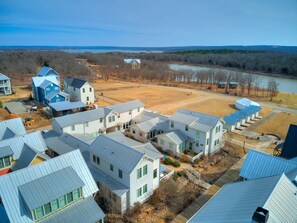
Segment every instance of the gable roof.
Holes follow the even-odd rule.
[[[114,105],[106,107],[107,108],[112,110],[118,113],[122,113],[125,112],[142,107],[144,107],[144,104],[139,100],[132,100],[134,101],[130,101]]]
[[[87,84],[87,81],[81,78],[78,78],[68,77],[64,79],[64,82],[69,86],[71,86],[75,88],[81,88],[86,82]]]
[[[290,159],[297,157],[297,125],[295,125],[291,124],[289,128],[288,133],[287,133],[283,148],[280,156],[285,158]]]
[[[130,59],[124,59],[124,62],[128,64],[134,64],[132,63],[136,62],[140,64],[141,63],[141,59],[136,59],[132,58]]]
[[[116,141],[110,138],[106,135],[99,135],[91,145],[90,148],[90,152],[98,156],[109,163],[110,163],[120,169],[127,173],[131,173],[133,171],[135,167],[140,161],[144,156],[144,154],[140,152],[135,150],[130,147]]]
[[[47,104],[53,109],[56,111],[64,111],[73,109],[82,108],[86,107],[87,105],[84,103],[80,101],[71,102],[69,101],[64,101],[60,102],[56,102]]]
[[[105,117],[111,112],[112,112],[110,109],[106,108],[97,108],[99,109],[95,109],[87,111],[77,113],[64,116],[55,118],[54,119],[62,128],[73,125],[78,124],[82,124],[86,122],[97,120],[98,120]]]
[[[167,131],[169,128],[169,121],[166,121],[162,120],[158,117],[151,119],[147,121],[135,124],[130,127],[133,127],[134,125],[144,132],[149,132],[156,129],[162,129],[163,131]]]
[[[58,86],[59,86],[59,84],[57,78],[54,76],[43,76],[41,77],[37,76],[39,77],[32,77],[32,81],[35,87],[39,87],[43,84],[43,86],[44,88],[44,84],[45,86],[48,82],[43,83],[45,84],[42,83],[45,81],[48,81]]]
[[[296,168],[297,168],[297,162],[292,162],[294,161],[287,160],[274,156],[273,156],[253,150],[249,150],[248,154],[245,160],[241,170],[240,172],[240,176],[243,177],[247,179],[256,179],[260,178],[273,176],[288,172]]]
[[[175,131],[172,131],[162,134],[155,136],[158,137],[165,137],[169,139],[171,141],[177,145],[178,145],[186,141],[188,138],[182,131],[178,130],[173,130]]]
[[[9,80],[10,78],[5,75],[1,73],[0,74],[0,80]]]
[[[40,88],[44,89],[50,85],[53,84],[59,87],[59,85],[52,82],[48,80],[44,80],[39,86]]]
[[[24,126],[21,118],[13,118],[15,119],[10,119],[5,121],[1,121],[0,124],[0,140],[11,138],[17,135],[21,135],[26,134],[26,130]]]
[[[218,121],[222,120],[223,121],[220,117],[210,115],[192,111],[183,109],[179,109],[178,111],[169,118],[170,120],[185,124],[194,129],[197,130],[201,131],[206,132],[214,128],[218,122]]]
[[[0,140],[0,148],[2,148],[6,146],[10,146],[14,154],[13,153],[13,157],[14,161],[19,159],[22,152],[22,151],[26,145],[40,153],[41,153],[47,150],[47,147],[41,135],[40,131],[36,131],[36,132],[27,133],[27,134],[4,140]]]
[[[64,93],[65,92],[59,92],[59,93],[53,91],[49,92],[44,98],[47,100],[50,100],[57,95],[59,95],[65,98],[67,97],[65,96],[69,95]]]
[[[71,167],[84,184],[82,189],[84,198],[91,196],[99,190],[79,150],[76,150],[54,158],[42,163],[10,173],[0,177],[0,195],[8,217],[11,223],[12,222],[29,223],[34,222],[29,215],[26,206],[25,201],[21,199],[19,192],[19,187],[28,183],[47,176],[53,173],[65,169],[63,168]],[[60,191],[64,186],[62,180],[57,183],[51,184],[49,188],[40,187],[30,188],[32,194],[40,195],[39,198],[43,200],[43,196],[47,196],[44,192],[44,190]],[[62,214],[62,220],[63,218],[63,213],[69,208],[66,208],[57,213]],[[1,221],[2,216],[0,216]],[[51,216],[57,215],[55,214]]]
[[[163,115],[157,114],[157,113],[145,110],[144,110],[140,112],[140,114],[132,118],[132,121],[138,123],[144,122],[158,117],[159,118],[163,120],[168,120],[168,117],[167,117]]]
[[[258,207],[262,207],[267,210],[269,210],[269,217],[267,223],[282,222],[297,222],[297,201],[295,193],[297,188],[284,174],[282,175],[259,179],[227,184],[219,190],[217,194],[210,199],[188,222],[191,223],[197,222],[202,223],[228,222],[229,223],[236,222],[245,223],[251,223],[253,214]]]
[[[1,158],[13,155],[13,151],[11,150],[10,146],[3,146],[5,147],[0,147],[0,158]]]
[[[48,76],[46,75],[50,72],[48,71],[52,71],[57,75],[55,76],[60,76],[58,72],[55,71],[55,70],[50,67],[44,66],[44,68],[43,66],[39,72],[38,71],[38,76],[41,77]]]

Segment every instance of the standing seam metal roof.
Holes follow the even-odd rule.
[[[57,78],[54,76],[43,76],[41,77],[32,77],[32,82],[33,82],[35,87],[40,87],[40,86],[45,80],[49,81],[54,84],[58,86],[59,86],[59,84]]]
[[[129,101],[124,103],[116,104],[117,105],[108,106],[107,108],[112,110],[118,113],[121,113],[129,111],[137,108],[144,107],[144,104],[139,100],[132,100],[134,101]]]
[[[295,125],[291,124],[288,131],[281,154],[281,157],[288,158],[286,159],[291,159],[297,157],[297,125]]]
[[[16,135],[21,135],[26,134],[26,130],[24,126],[21,118],[14,118],[16,119],[11,119],[4,121],[0,122],[0,140],[3,140],[9,138],[8,136],[11,136],[11,134],[9,134],[5,136],[6,130],[8,129],[14,134],[12,137]]]
[[[5,75],[1,73],[0,74],[0,80],[9,80],[10,78]]]
[[[10,146],[3,146],[5,147],[0,147],[0,158],[6,157],[12,155],[13,155],[13,151],[11,150]]]
[[[45,77],[47,73],[52,70],[55,74],[56,73],[57,76],[60,76],[58,72],[57,72],[53,69],[50,67],[44,66],[44,68],[43,66],[39,72],[38,71],[38,76],[43,77],[44,75]]]

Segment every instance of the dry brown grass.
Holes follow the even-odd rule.
[[[266,133],[264,134],[270,133],[275,134],[279,136],[284,140],[286,135],[290,124],[297,124],[297,115],[289,113],[281,112],[263,124],[259,126],[255,129],[255,131],[261,134],[262,133]]]

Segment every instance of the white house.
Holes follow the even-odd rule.
[[[8,95],[12,94],[12,91],[10,78],[5,75],[1,73],[0,74],[0,95]]]
[[[68,77],[64,79],[64,91],[70,95],[70,100],[73,101],[80,101],[86,104],[93,104],[95,100],[95,96],[94,89],[90,84],[89,82],[83,79],[79,78],[76,78]]]
[[[169,118],[170,122],[169,127],[169,131],[179,130],[189,137],[189,140],[186,142],[185,149],[199,153],[203,152],[204,155],[206,155],[214,153],[220,149],[222,145],[222,133],[224,120],[219,117],[201,113],[183,109],[179,109],[178,111]]]
[[[153,190],[159,186],[160,178],[160,158],[163,155],[159,152],[149,143],[144,144],[128,138],[124,136],[121,132],[115,132],[104,135],[101,135],[97,137],[90,147],[90,169],[94,178],[99,184],[101,195],[109,204],[109,208],[120,213],[124,213],[129,207],[133,207],[136,202],[144,203],[153,193]]]

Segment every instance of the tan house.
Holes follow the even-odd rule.
[[[124,59],[124,63],[126,64],[130,64],[132,69],[139,69],[141,65],[141,59],[135,59],[131,58],[133,59]]]

